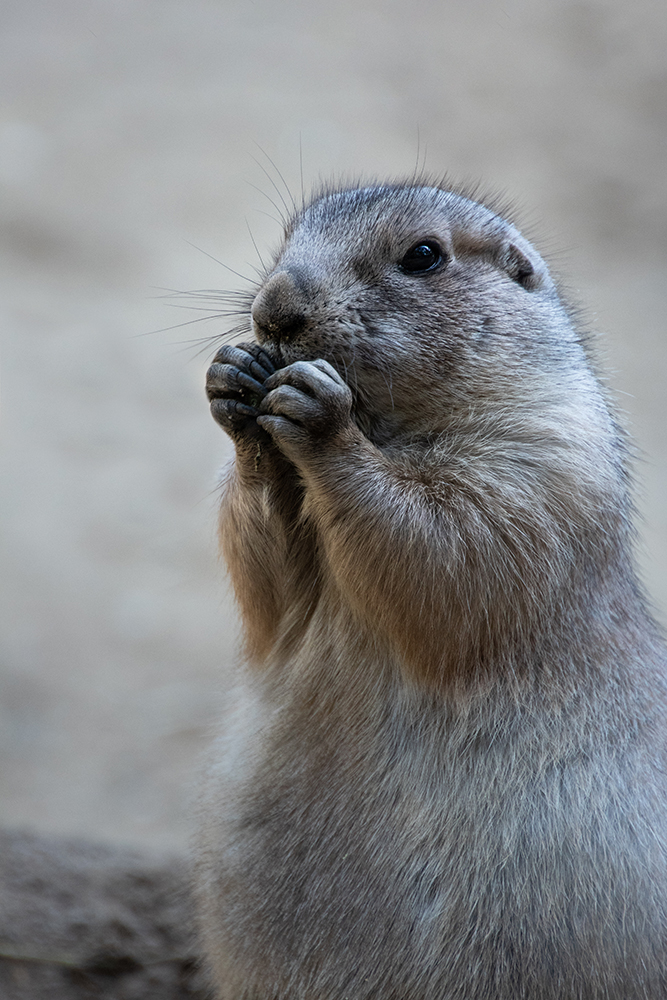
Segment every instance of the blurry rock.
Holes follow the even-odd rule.
[[[82,840],[53,838],[13,832],[0,832],[0,997],[4,1000],[175,1000],[204,1000],[208,995],[197,967],[187,862],[179,857],[149,854],[97,845]]]

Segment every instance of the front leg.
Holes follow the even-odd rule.
[[[206,376],[206,393],[211,405],[211,413],[214,419],[232,439],[236,445],[237,464],[242,475],[249,475],[257,464],[255,458],[261,454],[262,445],[274,451],[270,438],[257,424],[258,406],[267,392],[264,383],[276,369],[272,359],[259,345],[243,343],[236,345],[224,345],[216,354]]]
[[[338,373],[324,360],[295,363],[274,373],[264,384],[268,392],[259,405],[258,422],[298,470],[305,487],[304,510],[315,525],[323,563],[358,620],[381,642],[389,642],[398,654],[408,676],[435,686],[464,663],[477,662],[484,646],[490,611],[508,617],[521,584],[514,554],[505,550],[494,529],[479,521],[483,501],[467,483],[460,484],[437,445],[416,444],[381,452],[362,432],[351,417],[352,393]]]
[[[303,492],[296,470],[257,421],[258,407],[266,393],[265,382],[276,369],[272,358],[257,344],[243,343],[221,347],[207,373],[206,390],[213,417],[235,443],[235,460],[225,480],[220,513],[220,540],[245,625],[246,650],[252,660],[261,660],[276,640],[294,575],[289,566],[294,548],[290,543],[301,505]]]

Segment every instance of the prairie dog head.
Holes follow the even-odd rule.
[[[531,408],[554,425],[560,423],[564,385],[598,393],[583,351],[540,255],[514,226],[483,205],[437,187],[388,185],[325,193],[295,215],[287,228],[284,243],[251,308],[255,336],[284,366],[298,360],[327,359],[347,381],[355,396],[355,419],[372,440],[381,445],[406,435],[443,434],[465,415]]]

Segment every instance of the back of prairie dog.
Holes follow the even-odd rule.
[[[198,851],[198,891],[204,941],[220,1000],[539,1000],[663,998],[667,995],[667,821],[665,649],[645,608],[633,568],[629,500],[623,443],[586,351],[541,257],[513,226],[482,205],[434,186],[390,185],[322,193],[294,218],[252,305],[253,343],[220,349],[207,377],[213,415],[235,442],[236,458],[225,479],[220,536],[245,626],[246,658],[235,705],[211,758]]]

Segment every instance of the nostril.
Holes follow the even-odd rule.
[[[257,328],[269,339],[281,340],[297,334],[305,326],[305,315],[294,313],[290,314],[282,313],[278,315],[273,314],[269,317],[259,315],[253,310],[252,318]]]
[[[285,340],[296,335],[305,325],[307,317],[307,302],[302,292],[297,286],[289,272],[284,271],[274,274],[256,296],[251,309],[252,320],[261,338],[277,341]]]

